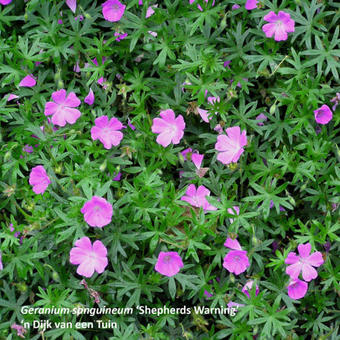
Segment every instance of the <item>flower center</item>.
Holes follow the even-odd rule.
[[[93,210],[96,212],[100,211],[101,209],[101,207],[99,206],[95,206]]]
[[[118,4],[113,4],[113,9],[115,10],[119,10],[119,8],[120,8]]]
[[[280,29],[283,25],[282,21],[281,20],[277,20],[276,23],[277,28]]]
[[[166,255],[163,259],[164,264],[165,263],[169,263],[171,260],[171,256],[170,255]]]
[[[234,256],[234,261],[239,262],[240,260],[240,256]]]

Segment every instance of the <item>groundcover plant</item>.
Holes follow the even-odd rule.
[[[0,339],[263,339],[340,339],[339,306],[340,102],[340,6],[337,1],[315,0],[234,0],[125,0],[0,0]]]

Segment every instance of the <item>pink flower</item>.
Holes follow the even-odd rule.
[[[185,161],[188,161],[187,155],[188,153],[191,154],[193,150],[191,149],[193,148],[188,148],[184,150],[181,152],[181,153]]]
[[[88,94],[84,100],[84,102],[88,104],[89,105],[93,105],[95,98],[94,94],[92,89],[90,87],[90,90]]]
[[[126,6],[121,3],[120,1],[116,0],[108,0],[103,4],[102,5],[102,12],[105,20],[112,22],[116,22],[120,20],[122,17],[124,13]]]
[[[0,4],[5,5],[7,5],[11,3],[13,1],[11,0],[0,0]]]
[[[74,92],[70,92],[66,98],[66,89],[62,89],[52,93],[52,100],[55,102],[47,102],[45,106],[45,110],[44,112],[45,116],[53,115],[52,118],[52,123],[62,127],[66,125],[66,123],[74,124],[81,115],[81,112],[77,109],[73,109],[81,104],[81,102],[78,98]]]
[[[185,201],[191,204],[192,206],[197,207],[202,207],[204,211],[209,210],[209,211],[216,210],[217,210],[217,208],[209,204],[209,203],[206,199],[207,196],[210,196],[210,192],[207,188],[202,185],[198,187],[196,192],[196,188],[194,184],[190,184],[192,185],[189,185],[184,196],[181,197],[181,200]]]
[[[333,116],[331,109],[326,105],[322,105],[319,109],[315,110],[314,113],[315,119],[317,123],[324,125],[328,123],[332,120]]]
[[[110,149],[114,146],[119,145],[123,137],[123,133],[117,130],[123,129],[123,124],[116,118],[112,117],[110,121],[106,115],[100,117],[95,120],[95,125],[91,129],[91,138],[94,140],[100,139],[98,140],[103,144],[105,149]]]
[[[107,79],[102,77],[98,79],[97,82],[99,84],[105,89],[107,88],[107,85],[105,84],[106,80]]]
[[[178,144],[184,135],[185,124],[182,114],[175,118],[175,114],[173,110],[168,109],[160,112],[160,116],[163,118],[153,118],[152,132],[159,134],[156,140],[158,144],[162,145],[163,147],[167,147],[171,142],[174,144]]]
[[[70,8],[73,13],[75,13],[77,5],[77,1],[75,0],[66,0],[66,3],[69,8]]]
[[[311,243],[304,244],[300,244],[298,247],[299,256],[296,255],[296,253],[292,252],[289,253],[285,261],[285,263],[290,265],[286,268],[286,272],[293,280],[297,278],[302,270],[302,276],[304,280],[308,282],[317,277],[317,272],[313,267],[318,267],[324,263],[321,253],[317,251],[310,255],[311,249]]]
[[[246,270],[246,268],[250,266],[249,260],[247,256],[247,251],[243,251],[239,243],[236,239],[227,238],[226,242],[223,245],[231,249],[232,249],[224,258],[223,268],[224,267],[230,272],[236,274],[234,275],[238,275]]]
[[[227,269],[230,272],[236,274],[234,275],[238,275],[243,272],[250,266],[249,261],[247,255],[247,251],[239,250],[231,250],[224,258],[223,267]]]
[[[238,241],[236,240],[238,239],[227,238],[224,244],[225,247],[235,250],[242,250],[242,249]]]
[[[215,145],[215,149],[220,152],[217,157],[218,160],[224,164],[229,164],[232,162],[236,163],[240,157],[240,155],[244,152],[243,145],[244,147],[247,143],[246,131],[244,129],[241,134],[239,125],[234,127],[228,128],[226,130],[227,136],[223,134],[217,137],[217,142]]]
[[[209,122],[212,118],[213,117],[209,118],[208,111],[209,110],[205,110],[203,109],[197,108],[197,111],[204,122],[209,123]]]
[[[4,270],[3,269],[2,256],[1,251],[0,254],[0,270]]]
[[[105,199],[97,196],[93,196],[90,201],[87,201],[81,209],[81,213],[83,213],[85,221],[92,227],[102,227],[108,225],[111,221],[113,213],[113,209],[111,204]]]
[[[287,40],[288,36],[287,33],[295,31],[295,22],[291,19],[290,14],[279,10],[278,15],[277,15],[272,11],[263,17],[265,21],[269,22],[269,24],[265,24],[262,28],[263,32],[265,33],[266,37],[272,37],[274,34],[274,40],[277,41]]]
[[[19,84],[19,87],[34,87],[36,85],[36,81],[34,77],[32,76],[34,75],[28,75],[22,79]]]
[[[232,6],[232,10],[236,10],[240,8],[241,7],[237,4],[235,4]]]
[[[198,170],[201,168],[202,160],[203,162],[204,155],[202,155],[198,153],[194,153],[191,155],[191,159],[195,166]]]
[[[20,338],[25,338],[25,334],[27,331],[23,326],[19,325],[14,323],[14,324],[11,325],[11,328],[17,331],[17,336],[22,337]],[[3,1],[5,0],[1,0]]]
[[[131,122],[129,118],[128,121],[128,126],[133,130],[137,129],[136,128]]]
[[[240,307],[244,307],[246,305],[242,304],[241,304],[231,301],[227,304],[227,307],[236,307],[236,308]]]
[[[33,191],[37,194],[43,194],[51,182],[46,172],[46,171],[42,165],[39,165],[32,168],[29,178],[29,184],[33,186]]]
[[[204,294],[206,297],[207,298],[209,298],[213,296],[213,294],[212,294],[206,290],[205,289]]]
[[[27,144],[23,147],[23,151],[28,153],[32,153],[33,151],[33,147]]]
[[[90,239],[87,237],[83,237],[75,242],[75,247],[71,249],[70,254],[70,263],[75,265],[79,265],[77,269],[77,274],[87,277],[91,277],[95,271],[99,274],[104,272],[105,268],[108,264],[107,254],[107,250],[101,241],[97,240],[92,245]]]
[[[155,13],[154,8],[157,8],[158,6],[158,4],[148,7],[146,14],[146,17],[144,18],[149,18],[151,16]]]
[[[267,121],[268,117],[267,119],[267,116],[262,113],[260,114],[256,117],[257,122],[258,121],[257,125],[259,126],[263,126],[264,124],[263,122]]]
[[[18,98],[20,97],[14,94],[9,94],[8,99],[7,97],[7,102],[8,102],[14,99]]]
[[[114,36],[118,37],[116,38],[116,42],[117,41],[119,42],[127,37],[128,34],[127,33],[123,33],[115,32]]]
[[[148,31],[148,33],[152,35],[153,37],[157,37],[158,33],[157,35],[157,32],[152,31]]]
[[[121,173],[120,172],[116,175],[115,176],[113,179],[113,181],[120,181],[121,177]]]
[[[217,97],[208,97],[208,99],[207,99],[210,104],[213,105],[220,102],[220,98],[219,96]]]
[[[294,279],[296,280],[291,280],[288,286],[288,295],[290,298],[295,300],[300,299],[305,296],[306,293],[308,289],[308,284],[305,282],[298,279]]]
[[[251,10],[257,8],[257,6],[258,0],[247,0],[245,6],[245,7],[247,10]]]
[[[183,266],[183,263],[181,258],[177,252],[160,252],[158,258],[157,262],[155,266],[155,270],[161,274],[170,277],[176,275]]]
[[[235,215],[235,211],[237,216],[238,214],[239,216],[240,208],[237,206],[233,206],[232,208],[228,208],[227,211],[229,214],[234,215]],[[229,219],[230,223],[233,223],[234,219],[230,218]]]
[[[229,68],[230,70],[230,66],[231,60],[226,60],[223,65],[225,67]],[[241,6],[236,5],[238,6],[236,9],[240,7]],[[235,4],[233,7],[236,6]]]
[[[242,292],[246,295],[247,295],[248,298],[250,298],[250,294],[248,293],[251,291],[254,281],[252,280],[251,280],[247,281],[247,282],[242,289]],[[255,291],[255,295],[256,297],[259,293],[259,289],[258,285],[256,285]]]

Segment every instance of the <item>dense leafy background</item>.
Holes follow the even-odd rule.
[[[323,104],[331,105],[330,100],[340,91],[339,6],[335,1],[261,1],[261,9],[245,10],[243,1],[234,1],[242,7],[231,11],[234,2],[216,1],[215,5],[198,0],[191,6],[187,0],[160,1],[154,15],[145,19],[146,10],[154,1],[126,1],[127,8],[122,19],[116,23],[104,21],[99,1],[78,0],[77,15],[84,15],[84,21],[76,20],[63,1],[34,0],[26,1],[16,0],[9,6],[0,6],[0,159],[1,163],[0,244],[4,268],[0,273],[0,330],[2,339],[18,338],[9,326],[35,317],[19,315],[21,305],[52,306],[94,306],[93,300],[83,286],[74,266],[69,263],[69,253],[76,240],[85,235],[102,241],[108,249],[109,265],[104,273],[87,280],[89,286],[101,294],[101,306],[224,306],[231,300],[245,304],[234,317],[220,315],[108,316],[102,317],[119,323],[119,329],[105,331],[47,330],[44,339],[226,339],[312,339],[337,339],[339,335],[339,242],[339,218],[340,158],[339,107],[328,125],[318,126],[312,112]],[[318,270],[319,276],[309,284],[309,290],[303,299],[294,302],[287,295],[288,278],[284,261],[289,251],[295,251],[298,244],[307,242],[324,254],[325,262]],[[91,86],[96,97],[94,106],[80,105],[82,116],[76,123],[54,131],[43,114],[45,105],[55,90],[62,88],[72,91],[83,101]],[[213,129],[218,122],[226,127],[238,125],[247,131],[248,144],[237,165],[226,166],[216,160],[215,146],[217,134]],[[166,107],[184,116],[186,124],[185,134],[180,144],[164,148],[156,143],[156,135],[151,132],[152,120]],[[122,143],[108,151],[89,137],[95,118],[102,115],[119,118],[125,126],[131,120],[137,130],[125,129]],[[102,229],[88,227],[79,209],[95,194],[106,198],[114,206],[113,222]],[[235,234],[252,261],[246,273],[234,277],[221,266],[227,250],[223,245],[227,236]],[[295,21],[295,33],[290,33],[287,41],[277,42],[262,33],[263,16],[271,10],[288,12]],[[212,192],[210,202],[218,207],[218,211],[206,213],[190,207],[180,199],[190,183],[206,186]],[[173,280],[163,276],[153,270],[159,251],[179,251],[185,265]],[[43,196],[34,194],[28,180],[31,167],[44,165],[52,182]],[[188,147],[205,154],[204,165],[210,169],[203,178],[197,177],[192,162],[183,162],[178,153]],[[249,278],[256,279],[261,293],[248,299],[240,290]],[[18,88],[19,81],[30,72],[38,79],[34,88]],[[197,106],[210,110],[213,118],[208,125],[195,114]],[[231,225],[227,209],[235,205],[240,206],[240,212]],[[220,96],[221,101],[213,106],[206,103],[205,90],[212,96]],[[10,222],[24,237],[22,245],[9,229]],[[113,36],[116,31],[128,33],[127,39],[117,42]],[[8,93],[17,93],[19,104],[5,101]],[[255,117],[263,112],[269,119],[260,127]],[[74,321],[74,316],[57,316],[50,320]],[[43,336],[31,330],[25,338],[37,339]],[[26,145],[36,145],[32,154],[21,150]],[[106,77],[106,89],[96,83],[99,77]],[[122,174],[121,181],[111,181],[119,170]],[[207,300],[203,290],[213,291],[213,297]],[[78,74],[73,71],[78,60],[81,70]],[[222,66],[225,60],[231,60],[230,68]],[[90,62],[94,57],[99,61],[98,67]],[[197,10],[196,3],[202,4],[203,12]],[[156,38],[148,31],[158,32]]]

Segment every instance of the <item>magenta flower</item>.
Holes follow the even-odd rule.
[[[92,89],[90,87],[90,90],[88,94],[84,100],[84,102],[88,104],[89,105],[93,105],[95,98],[94,94]]]
[[[262,113],[260,114],[256,117],[257,122],[258,121],[257,125],[259,126],[263,126],[265,121],[267,121],[268,117],[267,119],[267,116]]]
[[[146,14],[145,18],[149,18],[151,16],[155,13],[154,8],[157,8],[158,6],[158,4],[151,6],[149,6],[146,12]]]
[[[242,249],[238,241],[236,240],[238,239],[227,238],[224,244],[225,247],[235,250],[242,250]]]
[[[234,215],[235,215],[236,212],[236,215],[239,215],[240,209],[238,206],[233,206],[232,208],[228,208],[227,211],[229,214]],[[229,219],[230,223],[233,223],[234,219],[230,218]]]
[[[124,13],[126,6],[121,3],[120,1],[116,0],[108,0],[103,4],[102,5],[102,12],[105,20],[112,22],[116,22],[120,20],[122,17]]]
[[[75,242],[75,247],[71,249],[70,254],[70,263],[75,265],[79,265],[77,269],[77,274],[87,277],[91,277],[95,271],[99,274],[104,272],[105,268],[108,264],[107,254],[107,250],[101,241],[97,240],[92,245],[90,239],[87,237],[83,237]]]
[[[242,292],[246,295],[247,295],[248,298],[250,298],[250,294],[248,293],[251,291],[254,281],[252,280],[251,280],[247,281],[247,282],[242,289]],[[259,293],[259,289],[258,285],[256,285],[255,291],[255,295],[256,297]]]
[[[33,147],[27,144],[23,147],[23,151],[28,153],[32,153],[33,151]]]
[[[11,3],[13,1],[11,0],[0,0],[0,4],[5,5],[7,5]]]
[[[308,284],[305,282],[301,280],[297,279],[290,281],[288,287],[288,295],[290,298],[295,300],[300,299],[305,296],[306,293],[308,289]]]
[[[69,8],[70,8],[73,13],[75,13],[77,5],[77,1],[75,0],[66,0],[66,3]]]
[[[247,143],[246,131],[244,129],[241,134],[239,125],[234,127],[231,127],[226,129],[227,136],[223,134],[217,137],[217,142],[215,145],[215,149],[220,152],[217,157],[218,160],[224,164],[229,164],[232,162],[236,163],[240,157],[240,155],[244,152],[243,145],[244,147]]]
[[[70,92],[68,96],[66,96],[66,89],[62,89],[52,93],[52,98],[53,102],[47,102],[45,106],[45,110],[44,112],[45,116],[53,115],[52,118],[52,123],[62,127],[67,124],[65,123],[74,124],[81,115],[81,112],[77,109],[74,108],[77,107],[82,103],[78,98],[74,92]]]
[[[232,6],[232,10],[236,10],[240,8],[241,7],[237,4],[235,4]]]
[[[32,168],[29,178],[29,184],[33,186],[33,191],[37,194],[43,194],[51,182],[46,172],[46,171],[42,165],[39,165]]]
[[[245,6],[245,7],[247,10],[251,10],[257,8],[257,6],[258,0],[247,0]]]
[[[22,79],[19,84],[19,87],[34,87],[36,85],[36,81],[34,77],[32,76],[34,75],[28,75]]]
[[[192,185],[189,185],[184,196],[181,197],[181,200],[185,201],[189,203],[193,206],[198,208],[202,207],[204,211],[208,211],[217,210],[217,208],[211,205],[206,199],[207,196],[210,196],[210,192],[207,188],[202,185],[197,188],[197,191],[194,184],[190,184]]]
[[[230,272],[236,274],[234,275],[238,275],[246,270],[250,265],[249,260],[247,256],[247,251],[243,251],[239,243],[236,239],[234,240],[228,237],[226,241],[223,245],[231,249],[232,249],[224,258],[223,267],[227,269]]]
[[[0,254],[0,270],[4,270],[3,269],[2,256],[1,251]]]
[[[277,15],[272,11],[263,17],[265,21],[269,22],[269,24],[265,24],[262,28],[263,31],[268,38],[274,36],[274,40],[277,41],[287,40],[288,36],[287,33],[295,31],[295,22],[291,19],[290,14],[279,10],[278,15]]]
[[[23,326],[19,325],[14,323],[14,324],[11,325],[11,328],[17,331],[17,336],[22,337],[20,338],[25,338],[25,334],[27,331]],[[3,1],[5,0],[1,0]]]
[[[188,148],[186,149],[182,151],[181,150],[181,154],[186,162],[187,161],[189,160],[187,157],[188,152],[190,154],[191,154],[193,150],[191,149],[193,148]]]
[[[121,177],[121,173],[120,172],[116,175],[115,176],[113,179],[113,181],[120,181]]]
[[[194,153],[191,155],[191,159],[195,166],[198,170],[201,168],[202,160],[203,162],[204,155],[202,155],[198,153]]]
[[[85,221],[92,227],[102,227],[108,225],[111,221],[113,213],[113,209],[111,204],[105,199],[97,196],[93,196],[90,200],[85,203],[80,212],[83,213]]]
[[[227,304],[227,307],[236,307],[236,308],[240,307],[244,307],[246,305],[242,304],[241,304],[231,301]]]
[[[116,118],[112,117],[110,121],[106,115],[100,117],[95,120],[95,125],[91,129],[91,138],[94,140],[100,139],[98,140],[103,144],[105,149],[110,149],[114,146],[119,145],[123,137],[123,133],[117,130],[123,129],[123,124]]]
[[[209,122],[212,118],[213,117],[209,118],[208,111],[209,110],[205,110],[203,109],[197,108],[197,111],[204,122],[209,123]]]
[[[230,272],[236,274],[234,275],[238,275],[243,272],[250,266],[248,257],[247,256],[247,251],[239,250],[231,250],[224,258],[223,267],[227,269]]]
[[[335,111],[340,102],[340,92],[336,93],[336,96],[331,99],[330,102],[334,103],[333,107],[332,105],[332,110]]]
[[[176,118],[173,110],[169,109],[160,112],[160,116],[163,118],[153,118],[152,132],[159,134],[156,140],[158,144],[162,145],[163,147],[167,147],[171,142],[174,144],[178,144],[184,135],[185,123],[182,115],[180,115]]]
[[[9,94],[8,99],[7,97],[7,102],[10,101],[14,100],[15,99],[19,98],[20,97],[14,94]]]
[[[181,258],[177,252],[162,252],[162,250],[159,254],[157,262],[155,266],[155,270],[161,274],[170,277],[176,275],[183,266],[183,263]]]
[[[304,280],[308,282],[317,277],[317,272],[313,267],[318,267],[324,263],[321,253],[317,251],[310,255],[311,249],[311,243],[304,244],[300,244],[298,247],[299,256],[296,255],[296,253],[292,252],[289,253],[285,261],[285,263],[290,265],[286,269],[286,273],[293,279],[297,279],[302,270],[302,276]]]
[[[326,105],[322,105],[319,109],[315,110],[314,113],[315,119],[317,123],[324,125],[328,123],[332,120],[333,116],[331,109]]]

